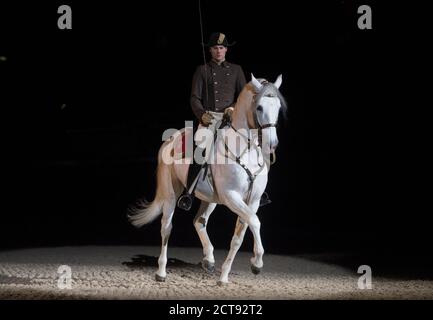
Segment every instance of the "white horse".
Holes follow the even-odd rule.
[[[202,266],[208,271],[213,272],[215,262],[212,245],[206,230],[206,224],[217,204],[222,204],[238,215],[237,221],[229,253],[222,267],[219,284],[227,283],[233,260],[242,243],[247,227],[252,231],[254,238],[254,255],[251,259],[251,268],[253,273],[258,274],[263,266],[263,256],[264,252],[260,234],[260,221],[256,214],[259,207],[260,199],[266,187],[268,177],[269,163],[267,155],[274,154],[278,141],[276,126],[281,108],[285,109],[286,105],[284,99],[278,90],[282,82],[281,74],[273,84],[263,79],[257,80],[252,74],[252,80],[243,89],[238,98],[233,112],[231,125],[226,131],[227,135],[241,140],[246,147],[242,151],[230,149],[224,139],[218,138],[212,151],[214,156],[221,155],[232,160],[225,164],[218,163],[210,164],[208,173],[212,175],[214,183],[214,190],[203,179],[199,179],[194,195],[201,200],[200,208],[194,219],[194,225],[201,241],[204,255]],[[172,219],[175,209],[177,200],[186,186],[188,170],[188,164],[166,164],[163,160],[163,153],[174,148],[173,141],[165,141],[160,150],[158,156],[157,181],[157,187],[155,199],[150,203],[144,201],[142,206],[136,206],[132,207],[129,218],[133,226],[140,227],[154,220],[162,213],[161,228],[162,245],[159,260],[159,267],[155,277],[157,281],[164,281],[166,277],[167,246],[172,226]],[[262,140],[267,142],[260,145],[257,136],[261,136]]]

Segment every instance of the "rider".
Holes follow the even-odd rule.
[[[221,122],[222,118],[229,120],[238,96],[246,83],[246,79],[241,66],[226,61],[225,57],[229,47],[236,43],[229,43],[225,35],[225,33],[211,33],[208,43],[204,44],[209,50],[212,58],[207,64],[197,67],[192,80],[191,101],[191,106],[194,113],[200,122],[200,126],[207,127],[216,130]],[[179,199],[178,206],[186,210],[190,210],[192,203],[192,194],[200,172],[203,166],[193,161],[189,168],[186,192]],[[265,192],[261,200],[261,205],[271,202]]]

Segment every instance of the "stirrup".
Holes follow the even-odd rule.
[[[177,206],[182,209],[186,211],[188,211],[191,209],[193,201],[193,197],[191,194],[187,193],[184,193],[186,194],[181,195],[178,200],[177,202]]]
[[[270,200],[268,195],[267,192],[264,192],[261,197],[259,206],[261,207],[271,203],[272,201]]]

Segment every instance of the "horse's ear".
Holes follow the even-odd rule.
[[[251,77],[252,81],[251,79],[252,84],[257,92],[261,90],[262,86],[262,84],[256,79],[252,73],[251,72]]]
[[[282,74],[280,74],[274,84],[277,89],[279,89],[280,85],[281,87],[282,81]]]

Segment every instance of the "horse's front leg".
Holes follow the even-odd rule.
[[[239,193],[232,191],[224,195],[224,202],[227,207],[238,215],[241,221],[246,223],[241,230],[245,229],[248,224],[254,236],[254,256],[251,260],[252,270],[255,274],[259,273],[263,265],[263,257],[264,251],[261,240],[260,231],[260,222],[256,214],[259,205],[259,201],[256,201],[250,208],[243,200]],[[239,244],[240,237],[236,237],[237,227],[234,237],[235,241],[232,241],[232,246],[234,250],[238,246],[236,250],[232,252],[232,247],[223,266],[222,273],[220,279],[220,283],[228,282],[228,277],[234,257],[242,242],[241,240]],[[245,231],[242,233],[238,233],[242,236],[242,241]],[[223,268],[225,264],[227,267]]]
[[[214,272],[215,268],[214,266],[215,262],[214,255],[213,253],[214,249],[207,233],[207,229],[206,228],[208,220],[216,205],[215,203],[210,203],[202,201],[199,209],[194,219],[194,225],[199,237],[203,247],[203,251],[204,257],[202,262],[202,266],[206,271],[210,272]]]
[[[232,239],[229,253],[223,265],[220,279],[218,283],[220,284],[228,282],[228,275],[231,269],[235,256],[242,244],[245,233],[248,225],[244,222],[238,217],[236,224],[235,231]]]
[[[255,219],[258,223],[251,225],[249,225],[252,232],[254,236],[254,257],[250,258],[251,265],[251,269],[254,274],[259,274],[263,266],[263,261],[264,249],[261,240],[260,231],[261,225],[260,221],[257,216],[257,211],[261,202],[258,200],[251,206]]]

